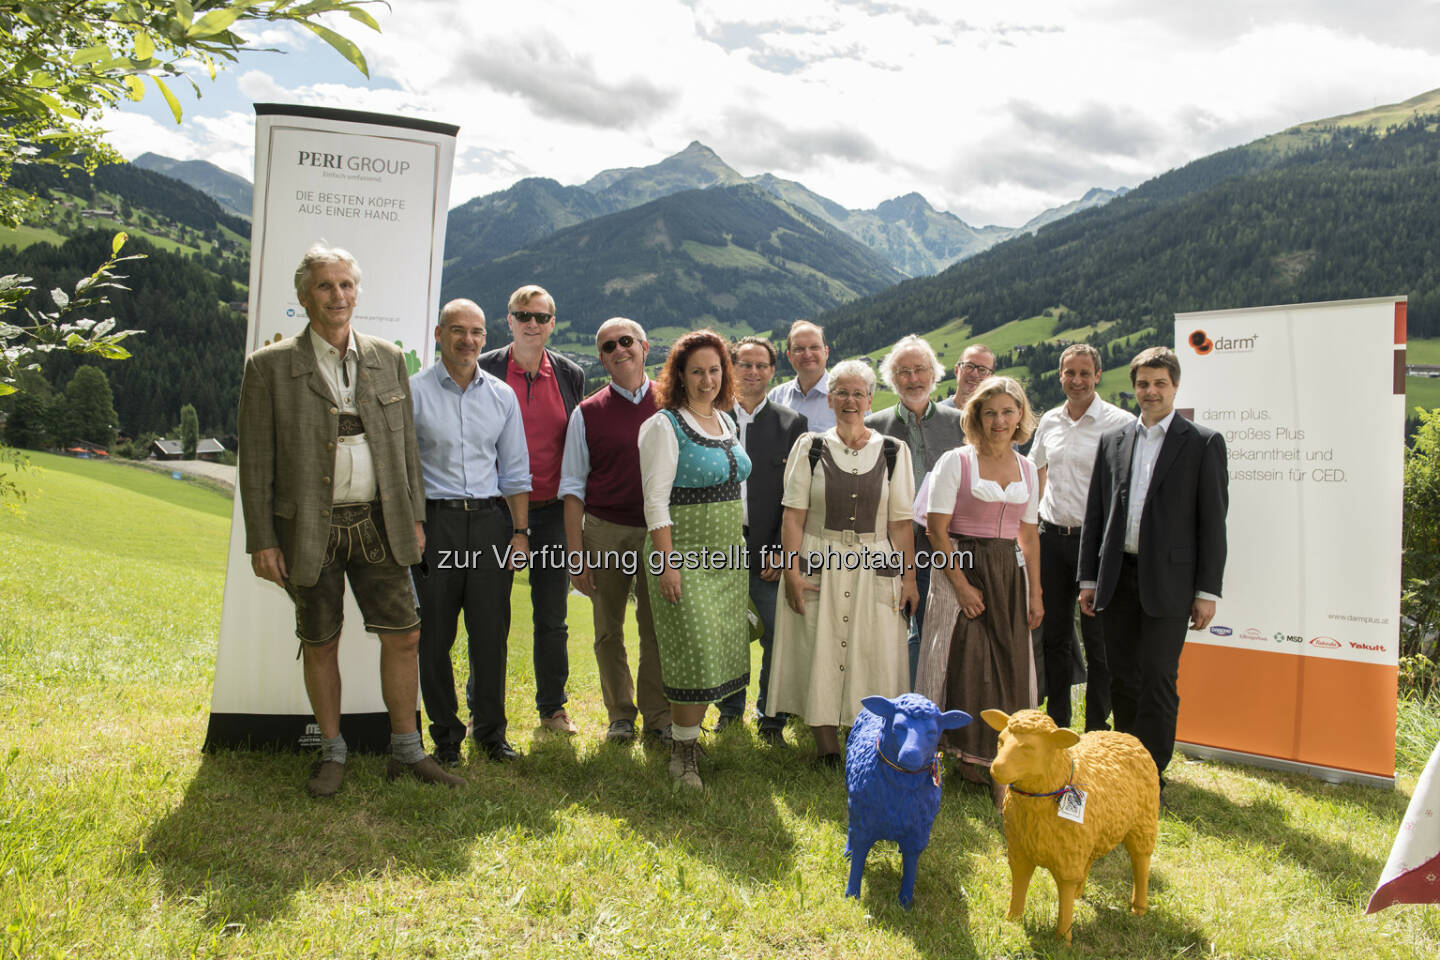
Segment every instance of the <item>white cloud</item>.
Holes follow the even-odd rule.
[[[453,203],[537,175],[578,184],[603,168],[653,163],[697,138],[746,175],[767,171],[792,178],[848,206],[861,208],[914,190],[972,222],[1017,224],[1094,186],[1131,186],[1181,163],[1300,122],[1405,99],[1431,87],[1440,73],[1440,31],[1426,24],[1423,0],[1379,0],[1361,9],[1339,0],[1217,0],[1218,6],[1182,9],[1135,0],[1057,0],[1024,4],[977,0],[791,0],[633,0],[620,18],[611,6],[576,0],[535,0],[492,17],[459,0],[427,0],[376,11],[383,34],[344,20],[331,24],[360,43],[380,84],[367,85],[312,36],[290,27],[264,41],[305,52],[281,70],[247,57],[237,87],[246,98],[319,104],[443,120],[461,125]],[[232,101],[214,129],[192,122],[207,104],[190,109],[185,127],[164,136],[176,156],[224,155],[231,170],[244,144]],[[307,69],[305,82],[294,80],[296,62]]]

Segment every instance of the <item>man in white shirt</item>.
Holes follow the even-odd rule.
[[[1073,344],[1060,355],[1059,379],[1067,401],[1041,416],[1029,457],[1036,466],[1042,493],[1039,507],[1040,573],[1046,615],[1041,630],[1044,671],[1039,680],[1049,716],[1062,728],[1071,723],[1072,651],[1074,647],[1074,612],[1078,589],[1076,573],[1080,539],[1091,476],[1100,439],[1107,430],[1134,423],[1135,417],[1100,398],[1095,391],[1102,377],[1100,352],[1087,344]],[[1108,729],[1111,683],[1099,620],[1092,615],[1082,615],[1080,631],[1084,647],[1087,676],[1085,731]]]
[[[1227,462],[1224,437],[1175,413],[1174,404],[1180,373],[1178,357],[1166,346],[1144,350],[1131,361],[1130,375],[1141,410],[1139,424],[1112,429],[1101,437],[1088,497],[1079,558],[1080,606],[1085,615],[1100,611],[1112,688],[1115,729],[1136,735],[1151,754],[1161,778],[1173,752],[1178,704],[1178,665],[1187,629],[1204,630],[1214,617],[1226,560]]]
[[[810,321],[797,320],[792,325],[788,334],[786,356],[797,375],[795,379],[778,385],[769,391],[768,401],[790,408],[805,417],[811,431],[820,432],[835,426],[836,422],[834,413],[829,406],[826,367],[829,349],[825,342],[822,328]]]

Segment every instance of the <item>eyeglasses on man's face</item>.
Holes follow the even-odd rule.
[[[960,364],[962,370],[968,373],[978,373],[984,376],[989,376],[994,372],[993,368],[973,363],[968,361],[965,361]]]
[[[636,341],[634,337],[627,334],[614,339],[604,341],[600,346],[602,353],[608,354],[613,353],[617,346],[621,348],[630,348]]]
[[[553,314],[544,312],[514,311],[509,315],[517,321],[524,324],[533,322],[539,324],[549,323],[553,318]]]

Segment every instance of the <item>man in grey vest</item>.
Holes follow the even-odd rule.
[[[944,370],[930,344],[916,335],[907,335],[895,344],[880,365],[881,380],[901,398],[894,407],[869,414],[864,421],[867,427],[905,442],[909,446],[916,490],[943,452],[964,444],[963,417],[959,409],[939,405],[931,399],[931,393]],[[930,573],[928,566],[917,564],[916,576],[919,602],[910,619],[908,639],[910,682],[913,688],[918,658]],[[916,547],[926,542],[924,529],[917,524],[915,529]]]

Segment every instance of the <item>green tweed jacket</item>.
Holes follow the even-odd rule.
[[[283,547],[291,584],[311,587],[317,582],[327,544],[339,411],[318,365],[307,328],[298,335],[253,352],[245,362],[238,416],[238,471],[246,533],[246,550],[250,553],[276,546]],[[425,519],[425,497],[406,366],[400,350],[389,342],[356,332],[357,362],[356,404],[368,436],[391,557],[403,566],[418,563],[421,556],[414,523]]]

